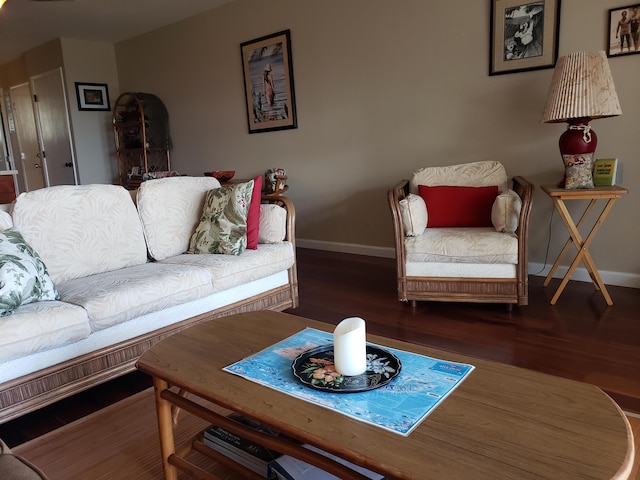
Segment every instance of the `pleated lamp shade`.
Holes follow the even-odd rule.
[[[547,123],[553,123],[564,122],[571,119],[595,119],[621,115],[622,112],[607,59],[604,50],[593,52],[581,52],[573,53],[558,59],[550,86],[542,122]]]

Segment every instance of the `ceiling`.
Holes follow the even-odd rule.
[[[178,21],[217,7],[233,0],[43,0],[8,0],[0,10],[0,65],[15,59],[26,51],[56,38],[64,37],[115,43]]]

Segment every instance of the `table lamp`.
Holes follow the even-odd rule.
[[[620,115],[622,112],[607,59],[604,51],[571,53],[558,59],[552,79],[542,120],[545,123],[568,122],[568,127],[559,140],[559,146],[565,168],[565,176],[562,183],[565,188],[593,188],[591,172],[598,138],[588,122],[595,119]]]

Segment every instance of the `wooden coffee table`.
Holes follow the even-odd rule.
[[[519,368],[367,334],[368,342],[455,362],[470,363],[477,368],[407,437],[355,420],[336,412],[290,396],[226,372],[222,368],[258,352],[307,327],[331,332],[335,326],[278,312],[264,311],[236,315],[212,320],[177,333],[150,348],[138,361],[137,368],[153,376],[165,479],[176,479],[178,468],[197,478],[216,478],[192,466],[184,457],[192,448],[215,458],[215,453],[198,439],[177,448],[174,444],[172,414],[181,408],[279,451],[292,455],[331,471],[341,479],[364,478],[287,440],[246,431],[217,414],[219,407],[235,411],[264,423],[301,442],[308,443],[393,479],[555,479],[587,478],[594,479],[628,479],[634,456],[633,438],[629,424],[621,410],[605,393],[595,386]],[[248,470],[236,467],[249,478],[260,478]]]

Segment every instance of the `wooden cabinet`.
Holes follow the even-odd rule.
[[[120,184],[130,189],[137,188],[145,175],[153,176],[157,173],[170,171],[170,151],[172,146],[170,137],[168,113],[164,104],[157,96],[145,93],[137,92],[133,93],[124,93],[116,100],[113,111],[113,122],[118,170]]]

